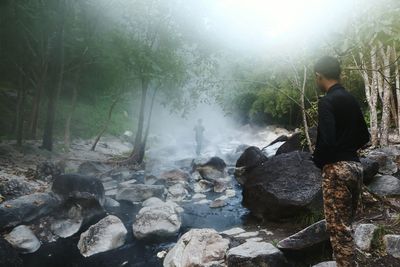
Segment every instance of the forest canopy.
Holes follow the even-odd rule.
[[[395,0],[371,1],[364,0],[342,1],[228,1],[138,0],[130,1],[116,0],[112,1],[82,0],[19,1],[5,0],[0,2],[0,138],[15,139],[20,146],[24,140],[42,139],[42,147],[52,151],[54,138],[64,140],[64,149],[68,149],[72,138],[97,138],[93,148],[103,134],[119,135],[128,129],[134,133],[134,147],[130,160],[142,162],[152,119],[158,115],[153,113],[153,105],[163,105],[167,110],[183,116],[201,102],[215,102],[238,122],[244,124],[279,124],[289,127],[298,127],[304,124],[315,125],[315,107],[319,93],[314,84],[313,64],[318,57],[328,54],[337,57],[342,65],[342,83],[358,98],[370,126],[373,145],[387,145],[390,130],[400,132],[400,75],[398,70],[400,53],[400,2]]]

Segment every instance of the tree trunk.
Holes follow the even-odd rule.
[[[381,125],[381,129],[380,146],[388,146],[388,138],[390,123],[390,104],[391,86],[388,79],[390,79],[390,68],[389,64],[390,62],[391,48],[389,45],[385,53],[383,46],[381,44],[379,51],[382,58],[382,65],[383,73],[381,73],[380,78],[383,80],[382,85],[382,110]]]
[[[22,146],[23,135],[24,121],[25,100],[26,98],[26,90],[24,82],[24,80],[21,76],[20,81],[20,86],[18,96],[18,100],[16,118],[16,138],[17,146]]]
[[[59,55],[58,72],[57,83],[56,88],[49,88],[49,95],[48,100],[47,115],[45,124],[43,137],[42,148],[52,151],[53,147],[53,130],[55,117],[56,107],[56,101],[60,91],[62,87],[64,70],[64,34],[65,12],[65,0],[60,0],[59,5],[60,3],[60,17],[58,45],[59,49]]]
[[[305,105],[305,89],[307,74],[307,70],[306,66],[304,66],[303,85],[302,83],[301,94],[301,98],[302,116],[303,120],[304,132],[309,150],[311,154],[313,152],[312,143],[309,134],[309,130],[307,120]]]
[[[141,164],[143,160],[143,157],[139,154],[142,149],[142,139],[143,135],[144,119],[144,114],[145,110],[146,102],[148,87],[148,81],[144,79],[142,79],[142,90],[141,103],[139,115],[138,124],[137,130],[135,138],[134,147],[132,152],[127,162]]]
[[[378,123],[377,105],[378,99],[378,76],[376,71],[372,71],[372,82],[370,88],[370,98],[371,102],[370,109],[370,120],[371,142],[373,147],[375,147],[379,145],[379,141],[378,136],[379,138]],[[377,50],[375,44],[371,49],[371,65],[372,69],[376,69],[377,67]]]
[[[145,129],[144,137],[139,153],[140,164],[142,162],[144,157],[145,153],[146,146],[149,134],[152,117],[153,110],[155,99],[158,89],[159,88],[156,88],[153,93],[148,117],[147,122],[146,131]]]
[[[91,151],[95,151],[95,149],[101,137],[104,133],[108,127],[109,123],[111,120],[112,113],[115,106],[118,101],[119,101],[120,95],[118,95],[113,101],[109,109],[108,116],[106,121],[103,126],[103,127],[97,136],[91,148]]]
[[[395,89],[397,101],[397,121],[398,119],[397,128],[398,134],[400,137],[400,78],[399,65],[396,61],[395,64]],[[397,57],[395,49],[393,49],[393,50],[395,54],[395,59],[397,59]]]
[[[39,80],[37,84],[36,92],[33,104],[30,127],[30,138],[32,139],[36,139],[37,133],[37,128],[39,116],[40,109],[40,105],[42,100],[42,96],[44,92],[45,85],[47,77],[48,66],[48,62],[49,44],[47,44],[47,46],[45,54],[42,65],[42,72],[40,76]]]
[[[71,105],[70,112],[66,120],[64,136],[64,146],[66,150],[69,150],[70,146],[70,128],[71,122],[76,106],[78,93],[77,84],[75,84],[73,88],[72,96],[71,101]],[[77,83],[78,79],[78,77],[76,80]],[[77,76],[80,74],[76,74]]]

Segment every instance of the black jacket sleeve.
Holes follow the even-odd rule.
[[[327,162],[335,155],[336,126],[334,112],[331,103],[325,99],[321,98],[318,104],[318,133],[317,142],[313,156],[313,159],[316,165],[321,168],[322,166],[322,162]]]

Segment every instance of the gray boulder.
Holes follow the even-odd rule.
[[[327,262],[322,262],[312,266],[313,267],[335,267],[337,266],[335,261],[325,261]]]
[[[397,164],[394,162],[394,158],[384,151],[374,150],[369,153],[368,152],[367,158],[377,161],[379,165],[379,173],[389,175],[391,175],[397,172],[398,170]]]
[[[23,253],[32,253],[38,250],[41,246],[40,242],[30,228],[24,225],[20,225],[20,226],[15,227],[11,232],[4,237],[13,247],[17,249]]]
[[[116,200],[122,200],[134,202],[141,202],[151,197],[154,197],[163,198],[165,193],[165,189],[164,186],[160,185],[151,185],[137,184],[133,184],[128,187],[124,187],[119,189],[116,196]]]
[[[143,207],[136,216],[135,221],[132,227],[134,236],[138,239],[143,239],[155,237],[156,238],[161,238],[168,237],[176,235],[180,228],[182,223],[180,214],[184,210],[175,203],[170,201],[164,202],[161,200],[153,197],[147,200],[143,203]]]
[[[236,164],[235,176],[237,179],[239,183],[243,185],[245,183],[246,175],[250,172],[255,168],[261,165],[268,160],[267,156],[258,148],[254,146],[250,147],[248,147],[239,158]]]
[[[381,196],[400,196],[400,180],[394,176],[386,175],[380,176],[382,175],[376,175],[372,180],[368,186],[371,191]]]
[[[286,238],[280,241],[277,245],[278,248],[282,250],[293,251],[297,251],[309,248],[327,241],[329,240],[329,235],[326,228],[326,220],[322,220],[317,222],[293,235]]]
[[[386,247],[386,250],[387,254],[388,254],[395,258],[399,258],[400,260],[400,235],[385,235],[384,238],[384,243]]]
[[[373,224],[361,224],[356,227],[356,229],[354,235],[354,239],[355,245],[359,248],[364,251],[369,251],[371,247],[371,244],[375,230],[379,228]]]
[[[246,174],[246,181],[243,187],[243,205],[249,209],[255,216],[273,219],[287,218],[311,212],[317,212],[322,210],[322,190],[321,185],[322,179],[321,172],[314,164],[311,160],[311,154],[304,152],[295,151],[290,153],[285,153],[271,158],[267,161],[253,169],[252,171]]]
[[[227,253],[228,265],[233,267],[237,266],[244,267],[266,266],[273,267],[281,267],[290,266],[282,252],[271,244],[266,242],[260,242],[248,241],[236,247],[231,248]]]
[[[15,226],[19,224],[29,222],[40,217],[48,214],[60,205],[61,201],[53,194],[45,193],[38,193],[20,197],[12,200],[6,201],[0,204],[0,228],[9,227]]]
[[[88,257],[98,253],[108,251],[122,246],[125,242],[127,230],[122,222],[117,216],[109,215],[90,227],[89,229],[81,234],[80,239],[78,243],[78,247],[80,252],[83,256]]]
[[[173,248],[169,251],[164,260],[163,267],[192,266],[212,267],[215,266],[224,266],[226,251],[228,250],[229,240],[223,238],[213,229],[192,229],[187,232],[181,237]]]

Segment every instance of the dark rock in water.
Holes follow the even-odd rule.
[[[93,199],[97,201],[103,206],[105,198],[104,188],[102,182],[98,179],[94,177],[85,176],[74,174],[65,174],[57,177],[54,181],[52,187],[52,191],[61,196],[65,200],[72,198],[75,199]]]
[[[78,173],[82,174],[83,175],[87,175],[91,176],[100,174],[106,172],[107,170],[106,166],[103,164],[98,162],[94,162],[89,161],[81,163],[78,168]]]
[[[329,240],[329,235],[326,228],[326,223],[325,219],[315,223],[293,235],[286,238],[280,241],[277,245],[278,248],[282,250],[297,251],[309,248],[322,243]]]
[[[372,180],[368,186],[371,191],[381,196],[386,196],[390,197],[395,196],[400,196],[400,180],[394,176],[386,175],[380,176],[382,175],[376,175]]]
[[[46,181],[51,181],[56,177],[64,173],[65,168],[65,164],[63,162],[59,162],[58,164],[52,162],[46,161],[37,165],[36,169],[36,173],[35,175],[36,179],[38,179]]]
[[[239,158],[236,164],[236,168],[235,175],[239,183],[243,185],[245,182],[246,173],[250,172],[255,168],[261,165],[268,160],[267,156],[257,147],[252,146],[252,147],[247,148]]]
[[[306,143],[302,140],[306,139],[304,138],[302,133],[300,132],[296,132],[298,133],[295,133],[291,136],[288,139],[284,144],[280,146],[276,153],[276,155],[293,152],[294,151],[308,151],[308,147]],[[309,134],[312,144],[315,144],[316,142],[317,133],[317,129],[314,127],[309,129]]]
[[[18,267],[23,266],[23,262],[18,253],[6,240],[0,237],[0,264],[1,266],[10,267]]]
[[[322,210],[322,194],[321,183],[322,179],[321,172],[312,162],[310,153],[296,151],[275,156],[255,168],[250,172],[245,175],[246,179],[243,189],[243,205],[249,209],[256,217],[264,217],[272,219],[277,219],[291,217],[309,212],[314,212]]]
[[[258,147],[253,146],[247,148],[240,157],[237,162],[236,165],[237,168],[244,167],[249,171],[253,168],[258,166],[264,162],[268,160],[268,159],[262,152]]]
[[[49,214],[56,207],[60,206],[60,200],[52,194],[44,193],[38,193],[20,197],[19,198],[7,201],[0,204],[0,228],[9,227],[15,226],[22,223],[29,222],[42,216]]]
[[[361,158],[360,160],[363,167],[363,180],[364,184],[369,184],[374,177],[379,171],[379,163],[376,161],[372,159],[366,158]]]
[[[303,137],[301,132],[296,132],[298,133],[294,133],[284,144],[279,147],[276,153],[276,155],[287,153],[295,151],[302,151],[306,149],[306,147],[302,142]]]
[[[228,266],[236,267],[270,266],[268,267],[280,267],[291,266],[287,261],[282,252],[271,244],[266,242],[256,242],[248,241],[236,247],[230,249],[227,254]]]

